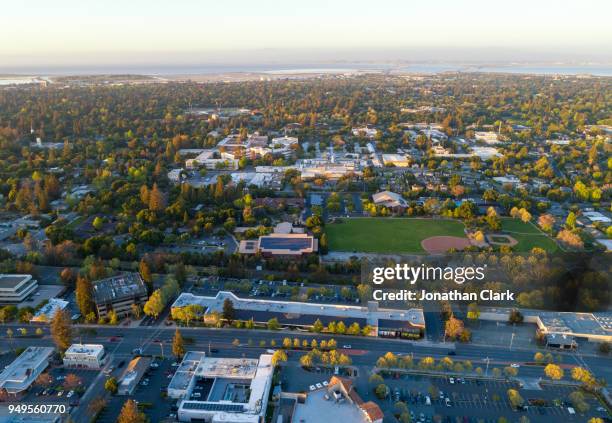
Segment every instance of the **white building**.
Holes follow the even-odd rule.
[[[23,301],[28,297],[35,292],[38,287],[38,282],[32,278],[32,275],[18,274],[0,274],[0,304],[17,304]]]
[[[500,153],[499,153],[497,148],[493,147],[476,146],[472,146],[471,148],[473,155],[475,155],[479,157],[484,160],[486,160],[491,159],[491,158],[500,156]]]
[[[118,390],[118,395],[131,395],[140,381],[142,377],[149,368],[152,359],[149,357],[138,356],[130,361],[120,379]]]
[[[372,195],[373,202],[377,205],[381,205],[390,208],[406,208],[408,205],[404,198],[399,194],[389,191],[382,191]]]
[[[410,156],[403,154],[382,154],[383,162],[385,166],[392,165],[396,167],[408,167],[410,164]]]
[[[192,159],[186,160],[185,165],[187,168],[192,169],[200,167],[204,167],[208,169],[216,169],[220,167],[231,169],[238,169],[238,160],[230,153],[220,152],[214,149],[202,151],[199,155]]]
[[[279,145],[283,147],[289,148],[294,145],[298,145],[299,141],[297,137],[292,137],[284,136],[282,137],[277,137],[272,139],[271,144],[274,148]]]
[[[444,133],[437,129],[426,129],[422,131],[423,134],[429,138],[434,139],[441,140],[443,141],[448,139],[448,136]]]
[[[263,421],[267,406],[274,368],[272,364],[272,354],[262,354],[259,359],[206,357],[203,352],[188,352],[168,387],[168,396],[182,400],[179,402],[178,417],[179,421],[188,422],[195,421],[218,422],[257,423]]]
[[[50,298],[46,304],[37,311],[30,321],[31,322],[47,323],[51,321],[57,312],[64,309],[68,306],[69,302],[58,298]]]
[[[50,347],[38,347],[30,346],[0,373],[0,389],[6,389],[7,392],[14,395],[27,390],[38,377],[49,365],[50,359],[54,352],[54,348]]]
[[[497,133],[493,132],[485,132],[479,131],[481,132],[475,132],[475,139],[478,141],[482,141],[488,144],[495,144],[500,142],[499,138]]]
[[[64,366],[98,369],[102,367],[106,358],[105,355],[104,346],[99,344],[72,344],[66,351],[63,360]]]
[[[175,182],[180,182],[181,178],[182,169],[171,169],[173,170],[169,171],[167,175],[170,181]]]
[[[236,172],[231,174],[232,182],[236,184],[244,180],[247,186],[254,185],[258,187],[262,187],[267,185],[271,183],[274,178],[274,174],[270,173],[244,172]]]
[[[347,160],[337,161],[334,159],[329,160],[325,159],[304,159],[295,164],[300,172],[302,179],[311,179],[319,177],[324,177],[329,179],[336,180],[348,174],[354,173],[354,174],[359,175],[362,173],[360,169],[361,165],[359,160]]]
[[[493,179],[494,181],[502,185],[509,184],[514,186],[520,184],[520,181],[516,176],[512,175],[507,175],[509,176],[495,177]]]
[[[224,300],[230,299],[234,305],[237,318],[245,321],[252,318],[256,322],[266,323],[270,318],[276,318],[281,326],[303,328],[310,328],[318,318],[324,325],[332,321],[357,322],[363,327],[367,325],[378,328],[376,335],[386,337],[393,331],[398,335],[402,332],[416,332],[425,328],[424,310],[415,308],[403,309],[379,308],[377,301],[369,301],[366,307],[353,305],[341,305],[324,303],[266,300],[238,297],[234,293],[226,291],[219,291],[214,297],[208,296],[199,296],[184,291],[172,305],[173,309],[195,304],[202,306],[206,310],[205,315],[215,312],[222,312]]]
[[[592,222],[596,222],[608,224],[612,222],[612,219],[600,212],[594,211],[586,211],[582,213],[582,214]]]

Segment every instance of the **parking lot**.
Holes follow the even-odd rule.
[[[177,403],[174,401],[165,397],[166,389],[170,381],[171,375],[174,369],[171,365],[173,362],[172,358],[163,360],[158,358],[153,361],[158,364],[159,368],[150,368],[145,374],[133,393],[127,396],[115,396],[111,397],[105,410],[102,412],[97,420],[98,423],[114,423],[125,401],[132,399],[138,402],[139,406],[147,415],[152,422],[157,422],[165,419],[173,412],[173,406]]]
[[[384,380],[390,389],[390,396],[383,401],[376,399],[370,391],[364,397],[377,401],[388,415],[393,414],[395,402],[402,401],[406,403],[413,416],[413,421],[431,422],[435,416],[446,422],[464,421],[473,421],[496,422],[499,417],[503,416],[514,422],[523,415],[527,415],[531,422],[549,422],[553,419],[562,419],[569,422],[581,422],[593,417],[607,417],[607,413],[597,399],[593,396],[585,396],[590,408],[586,415],[571,414],[567,397],[575,389],[565,386],[554,386],[546,385],[537,390],[520,388],[516,382],[496,381],[487,380],[421,376],[417,375],[403,375],[398,378],[390,377]],[[527,405],[524,410],[518,411],[513,409],[507,395],[508,389],[517,389]]]

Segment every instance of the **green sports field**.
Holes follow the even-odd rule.
[[[519,219],[509,218],[502,218],[502,230],[516,239],[518,243],[513,249],[514,251],[521,252],[529,252],[532,248],[537,247],[541,248],[549,252],[553,252],[558,251],[558,247],[555,241],[543,233],[532,223],[525,223]]]
[[[331,223],[326,225],[325,230],[327,235],[330,251],[335,251],[381,253],[422,253],[421,241],[432,236],[450,236],[465,237],[463,223],[456,220],[448,220],[405,218],[347,218],[338,223]]]

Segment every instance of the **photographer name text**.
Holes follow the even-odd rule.
[[[473,292],[463,292],[456,290],[445,292],[431,292],[424,290],[410,290],[388,291],[377,289],[372,292],[372,298],[377,301],[475,301],[479,300],[486,301],[514,301],[514,293],[508,290],[504,292],[497,292],[485,289],[477,293]]]

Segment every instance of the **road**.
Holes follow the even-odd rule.
[[[411,355],[416,359],[428,356],[438,359],[448,356],[449,350],[454,350],[453,360],[472,360],[474,367],[486,368],[485,358],[490,359],[489,367],[500,367],[515,363],[521,364],[520,377],[539,377],[544,375],[540,366],[525,366],[524,363],[533,361],[534,350],[513,348],[455,343],[441,343],[425,341],[409,341],[369,337],[336,336],[306,333],[298,331],[275,331],[218,328],[181,328],[183,337],[192,340],[186,349],[208,351],[209,346],[219,350],[218,355],[228,357],[256,357],[270,347],[270,341],[275,340],[279,347],[284,337],[310,340],[314,338],[319,340],[333,338],[337,340],[338,348],[349,354],[355,365],[374,365],[377,358],[389,351],[398,354]],[[131,357],[133,349],[142,348],[144,354],[171,355],[171,346],[175,328],[163,326],[151,326],[147,327],[95,327],[95,334],[83,333],[75,338],[75,342],[104,344],[107,352],[117,358]],[[563,365],[587,367],[598,377],[608,380],[612,377],[611,359],[607,357],[569,352],[558,352]],[[42,338],[15,338],[11,341],[15,347],[24,347],[30,345],[50,345],[52,341],[48,335],[48,328],[44,328],[46,335]],[[5,327],[28,327],[29,325],[10,324],[12,325],[0,325],[0,333],[6,333]],[[290,353],[290,360],[298,360],[301,353]],[[36,327],[30,326],[27,330],[32,334]],[[266,347],[259,347],[260,341],[265,341]],[[240,345],[234,347],[233,342],[237,339]],[[117,337],[115,342],[110,341],[112,337]],[[350,349],[341,348],[350,344]]]

